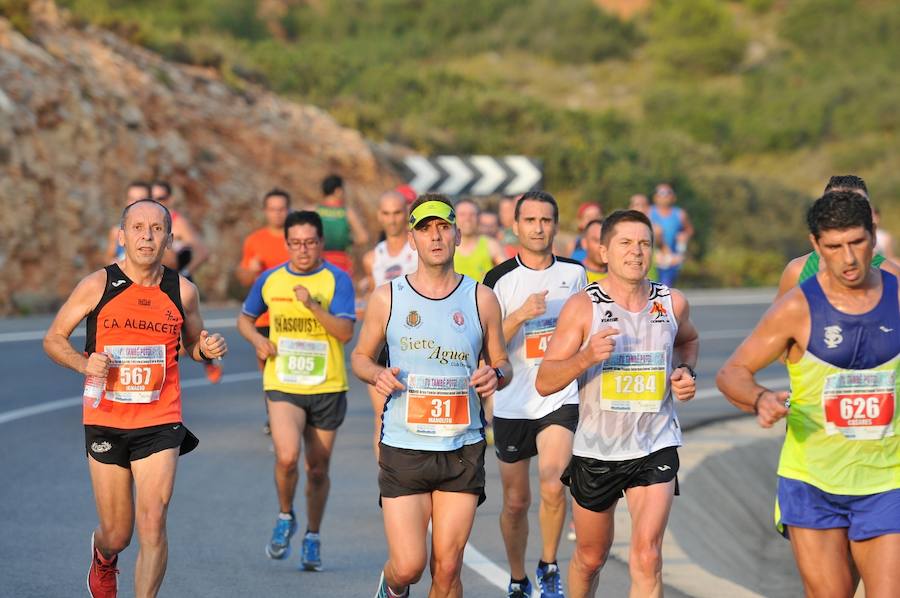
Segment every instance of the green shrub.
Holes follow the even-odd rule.
[[[0,15],[8,19],[15,29],[27,37],[31,34],[31,24],[29,10],[29,0],[0,0]]]
[[[738,31],[726,6],[715,0],[660,0],[653,5],[648,37],[653,56],[675,70],[697,73],[722,73],[734,70],[742,60],[747,40],[746,35]]]

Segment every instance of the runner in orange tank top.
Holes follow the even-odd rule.
[[[44,338],[44,349],[55,362],[87,376],[89,382],[98,381],[98,398],[88,398],[91,385],[86,385],[84,412],[85,442],[99,522],[92,536],[92,556],[86,584],[92,598],[108,598],[117,596],[117,556],[130,542],[136,522],[140,547],[135,570],[135,595],[143,597],[158,595],[167,564],[166,511],[172,495],[178,456],[194,449],[199,441],[183,426],[177,356],[181,346],[196,362],[223,357],[227,344],[221,334],[208,334],[199,312],[199,296],[193,283],[162,265],[163,255],[172,242],[171,214],[160,203],[147,199],[135,202],[123,210],[118,242],[125,247],[125,258],[83,278],[60,310]],[[74,328],[87,317],[87,339],[84,354],[74,348],[69,339]]]

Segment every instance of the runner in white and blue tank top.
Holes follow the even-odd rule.
[[[408,224],[418,258],[416,272],[381,286],[373,291],[352,360],[353,373],[387,399],[383,408],[381,441],[378,447],[379,485],[389,556],[380,578],[375,598],[409,596],[409,587],[419,580],[427,563],[432,563],[431,595],[461,595],[462,556],[474,521],[475,509],[485,499],[484,439],[481,400],[509,382],[513,374],[507,358],[499,304],[491,290],[454,271],[453,257],[460,238],[454,207],[447,196],[427,193],[412,204]],[[429,560],[427,538],[429,521],[444,539],[433,544]],[[378,364],[377,355],[387,342],[387,365]]]
[[[682,442],[673,400],[688,401],[695,395],[694,369],[699,351],[698,334],[690,318],[689,306],[681,293],[647,279],[652,254],[653,230],[651,221],[641,211],[616,211],[605,220],[601,232],[601,256],[608,265],[608,278],[587,286],[584,291],[572,296],[563,308],[536,378],[536,390],[546,397],[578,379],[579,389],[579,424],[574,436],[573,458],[561,479],[571,490],[577,544],[569,569],[569,592],[577,597],[591,595],[613,540],[614,514],[619,498],[626,497],[631,515],[633,531],[629,556],[632,591],[634,595],[655,595],[662,586],[662,563],[660,551],[673,496],[678,493],[677,478],[679,463],[676,447]]]
[[[419,294],[404,277],[391,281],[391,310],[386,332],[388,351],[388,366],[399,368],[398,380],[407,389],[394,391],[385,403],[382,421],[381,443],[397,448],[442,451],[454,450],[484,440],[484,421],[479,397],[469,383],[470,376],[477,368],[483,337],[476,299],[477,282],[462,275],[458,285],[450,295],[442,299],[431,299]]]

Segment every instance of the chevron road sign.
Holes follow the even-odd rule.
[[[438,192],[450,195],[474,195],[479,196],[495,194],[514,195],[540,188],[543,178],[542,166],[540,161],[524,156],[512,156],[496,157],[483,155],[467,156],[446,155],[427,157],[419,155],[404,157],[400,166],[408,183],[417,193]]]

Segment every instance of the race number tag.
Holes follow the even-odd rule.
[[[825,416],[825,430],[828,435],[840,433],[848,440],[878,440],[894,434],[892,425],[895,412],[895,371],[849,371],[827,376],[822,393],[822,400]]]
[[[165,345],[108,345],[102,350],[112,357],[107,377],[105,399],[122,403],[147,404],[158,400],[165,380],[166,371],[165,354]]]
[[[649,351],[647,352],[634,352],[616,353],[604,362],[601,371],[601,408],[608,411],[623,412],[659,412],[664,398],[666,387],[666,351]]]
[[[526,321],[523,326],[524,336],[524,355],[525,361],[531,365],[539,365],[543,358],[552,335],[555,329],[557,322],[557,318],[539,318],[534,320]]]
[[[469,378],[465,376],[440,376],[409,374],[407,378],[406,427],[412,432],[421,435],[446,437],[459,435],[467,429],[471,421],[469,407]]]
[[[275,359],[275,366],[276,376],[279,381],[286,384],[317,385],[325,381],[327,372],[328,358],[328,345],[326,341],[315,341],[285,338],[280,338],[278,342],[278,353]]]

